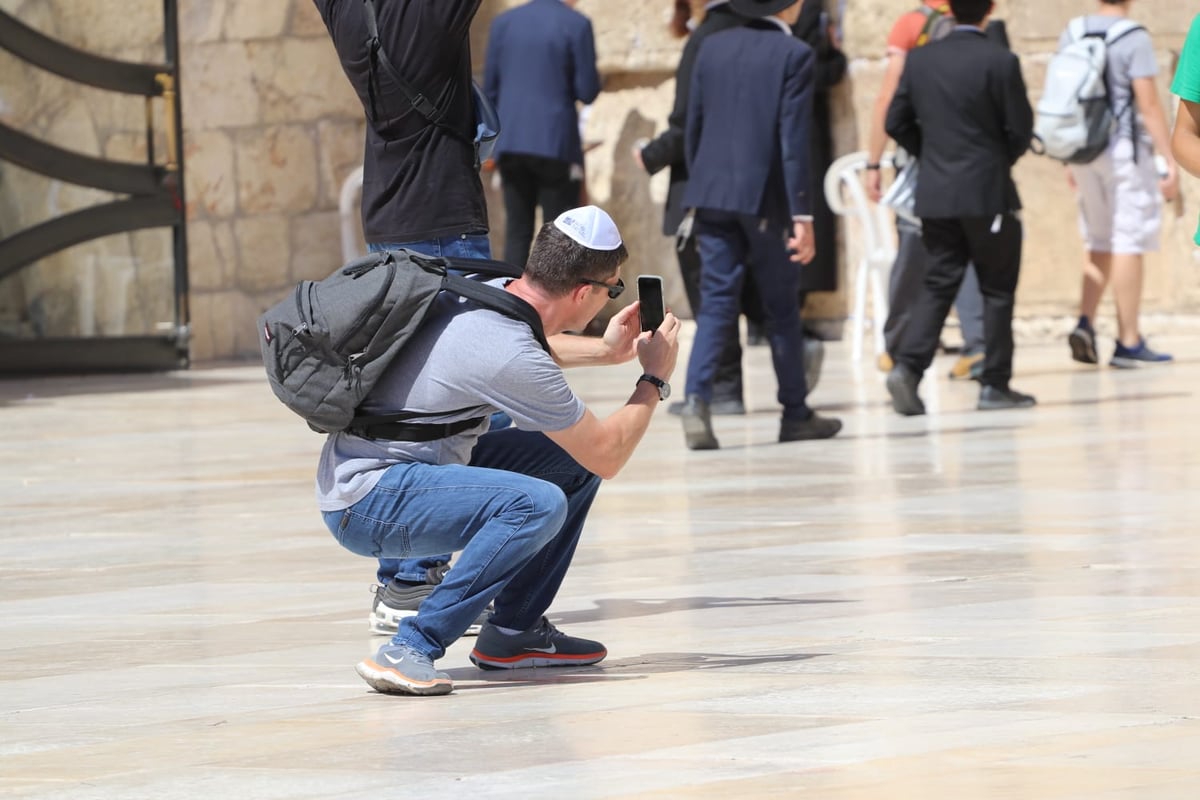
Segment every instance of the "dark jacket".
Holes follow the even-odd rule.
[[[1030,147],[1033,117],[1017,56],[973,29],[958,29],[943,39],[911,51],[886,118],[886,130],[902,147],[921,158],[915,198],[916,215],[934,218],[987,217],[1021,208],[1010,166]]]
[[[670,166],[670,181],[663,222],[663,234],[674,235],[685,213],[681,200],[688,176],[684,146],[684,129],[687,117],[688,98],[695,59],[701,45],[709,35],[743,24],[749,20],[737,14],[726,3],[710,9],[701,23],[689,36],[685,44],[677,67],[674,106],[669,116],[667,129],[646,145],[641,154],[647,172],[652,175],[666,167]]]
[[[491,25],[486,56],[485,91],[500,114],[501,134],[497,140],[495,154],[513,153],[538,156],[576,164],[584,163],[575,102],[587,104],[595,100],[601,87],[597,69],[592,25],[587,17],[558,0],[531,0],[525,4],[497,16]]]
[[[367,113],[362,209],[365,238],[368,243],[403,243],[468,233],[487,233],[487,216],[483,188],[473,159],[474,114],[470,91],[471,71],[469,28],[482,0],[411,0],[401,3],[377,0],[378,24],[383,50],[405,79],[445,113],[443,122],[460,136],[432,123],[412,107],[393,80],[377,69],[374,104],[368,84],[367,28],[362,0],[313,0],[331,36],[343,68]]]
[[[691,84],[685,140],[689,178],[683,198],[684,206],[759,216],[790,230],[792,216],[812,213],[810,132],[815,60],[813,49],[768,20],[756,20],[708,37],[698,55]]]

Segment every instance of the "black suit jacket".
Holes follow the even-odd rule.
[[[945,38],[910,51],[886,119],[886,130],[901,146],[921,159],[915,198],[915,211],[918,217],[940,218],[992,216],[1021,208],[1010,168],[1029,147],[1032,136],[1033,115],[1017,56],[976,30],[960,28]]]
[[[691,84],[685,138],[689,179],[683,197],[683,206],[758,216],[783,229],[790,229],[792,216],[812,214],[810,129],[811,125],[815,59],[813,49],[768,20],[756,20],[709,37],[699,52]]]
[[[648,173],[652,175],[666,167],[670,166],[670,182],[663,220],[663,234],[674,235],[685,213],[681,199],[688,177],[684,147],[684,127],[686,123],[689,91],[696,55],[703,42],[709,35],[747,23],[748,19],[737,14],[726,2],[709,10],[701,23],[688,37],[677,67],[674,106],[668,118],[668,128],[642,149],[642,159]]]

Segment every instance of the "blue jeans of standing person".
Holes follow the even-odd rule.
[[[534,627],[552,603],[573,557],[585,521],[601,481],[543,434],[509,428],[481,435],[468,466],[407,463],[390,466],[373,490],[346,511],[324,512],[325,522],[343,547],[362,556],[407,558],[463,550],[444,580],[422,601],[419,615],[403,618],[392,643],[408,645],[436,660],[494,600],[493,625],[523,631]]]
[[[800,265],[790,261],[784,237],[787,233],[777,226],[765,225],[760,217],[698,208],[695,219],[694,231],[701,260],[701,301],[696,332],[687,368],[686,394],[710,403],[721,352],[736,331],[746,270],[750,268],[761,296],[767,335],[778,385],[777,400],[783,407],[783,419],[808,420],[813,413],[806,403],[807,388],[803,365],[803,333],[797,297]]]
[[[490,241],[486,234],[462,234],[435,239],[403,243],[384,243],[367,245],[370,252],[404,248],[435,257],[443,256],[486,259],[491,257]],[[408,559],[380,559],[377,574],[378,583],[384,587],[393,579],[411,583],[425,583],[428,569],[436,567],[450,560],[450,552],[422,558]],[[511,425],[511,419],[501,413],[493,416],[490,429],[495,430]]]

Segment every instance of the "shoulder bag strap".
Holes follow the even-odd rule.
[[[450,134],[472,146],[474,142],[470,137],[448,125],[443,120],[445,112],[440,109],[405,78],[390,60],[383,48],[378,29],[377,17],[374,0],[363,0],[363,4],[368,32],[369,67],[371,72],[368,82],[368,93],[373,121],[379,117],[376,105],[374,71],[377,65],[385,69],[400,88],[413,108],[423,115],[430,123],[440,126]]]

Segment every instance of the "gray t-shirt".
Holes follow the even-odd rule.
[[[1107,49],[1107,74],[1111,107],[1119,116],[1116,139],[1132,139],[1136,105],[1132,91],[1132,80],[1139,78],[1154,77],[1159,73],[1151,36],[1145,29],[1139,29],[1124,35]],[[1113,25],[1126,18],[1112,15],[1086,15],[1084,28],[1090,33],[1104,33]],[[1060,51],[1071,41],[1069,31],[1064,30],[1058,44]],[[1139,137],[1149,141],[1149,136],[1144,127],[1139,125]]]
[[[532,431],[559,431],[574,425],[584,416],[586,406],[569,387],[561,369],[536,341],[528,324],[451,295],[442,295],[429,318],[392,363],[363,403],[363,413],[391,413],[401,410],[431,413],[417,422],[451,422],[503,411],[512,417],[517,428]],[[486,418],[479,426],[449,438],[426,442],[397,442],[365,439],[345,433],[329,434],[321,455],[316,483],[318,503],[322,512],[347,509],[370,492],[388,467],[399,463],[468,464],[476,439],[488,429]]]

